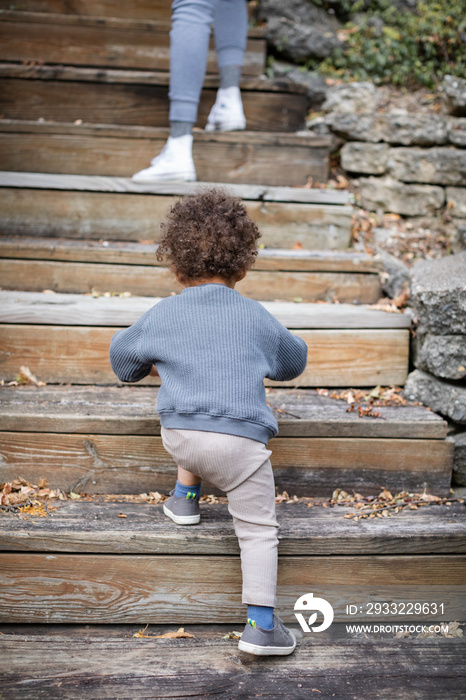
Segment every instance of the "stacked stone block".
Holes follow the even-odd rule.
[[[413,358],[416,369],[409,375],[405,388],[405,396],[411,400],[420,401],[449,420],[452,438],[455,442],[454,483],[466,486],[466,251],[437,260],[417,262],[412,269],[411,286],[411,298],[416,325],[415,336],[413,342]]]

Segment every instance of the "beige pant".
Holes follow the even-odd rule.
[[[209,482],[226,493],[228,498],[228,510],[232,516],[241,551],[241,563],[243,579],[242,602],[247,604],[276,607],[276,596],[278,546],[277,530],[279,526],[275,512],[275,487],[272,467],[269,459],[271,452],[264,444],[248,438],[227,434],[194,430],[168,429],[161,427],[163,445],[179,466]]]

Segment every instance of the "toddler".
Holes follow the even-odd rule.
[[[264,378],[280,381],[293,379],[304,371],[307,361],[307,346],[302,339],[293,335],[258,302],[242,296],[235,287],[255,261],[260,233],[239,199],[214,188],[176,202],[162,227],[163,236],[157,251],[158,261],[168,260],[177,279],[184,287],[181,293],[161,300],[130,327],[117,332],[111,342],[110,359],[114,371],[122,382],[136,382],[150,374],[159,375],[162,381],[157,400],[163,445],[178,465],[177,483],[163,507],[166,515],[179,525],[191,525],[200,522],[199,498],[202,478],[225,492],[240,546],[243,582],[242,602],[248,605],[247,622],[238,647],[244,651],[259,655],[292,653],[296,645],[296,638],[275,613],[278,545],[274,479],[267,442],[278,433],[278,424],[266,402]]]

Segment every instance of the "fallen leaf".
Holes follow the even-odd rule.
[[[232,631],[222,637],[222,639],[240,639],[242,635],[242,632]]]
[[[31,371],[28,367],[23,365],[20,368],[18,376],[16,378],[19,384],[32,384],[38,387],[46,386],[45,382],[39,381]]]
[[[149,635],[145,634],[146,628],[147,630],[148,624],[144,629],[137,632],[137,633],[133,634],[133,638],[196,638],[192,634],[185,632],[184,628],[179,628],[177,632],[170,632],[160,635]]]

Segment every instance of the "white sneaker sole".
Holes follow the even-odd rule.
[[[246,642],[243,642],[241,639],[238,643],[238,649],[245,652],[260,656],[264,655],[287,655],[292,653],[296,647],[296,638],[293,647],[286,647],[264,646],[257,645]]]
[[[229,122],[215,124],[211,124],[207,123],[204,130],[207,132],[221,132],[234,131],[245,130],[246,126],[246,121],[233,121]]]
[[[196,524],[200,522],[200,514],[191,516],[178,516],[173,513],[163,504],[163,512],[177,524],[183,525],[187,525]]]
[[[160,175],[156,176],[134,174],[131,178],[132,181],[142,184],[148,184],[164,182],[196,182],[196,175],[190,172],[185,172],[183,173],[178,173],[171,175]]]

